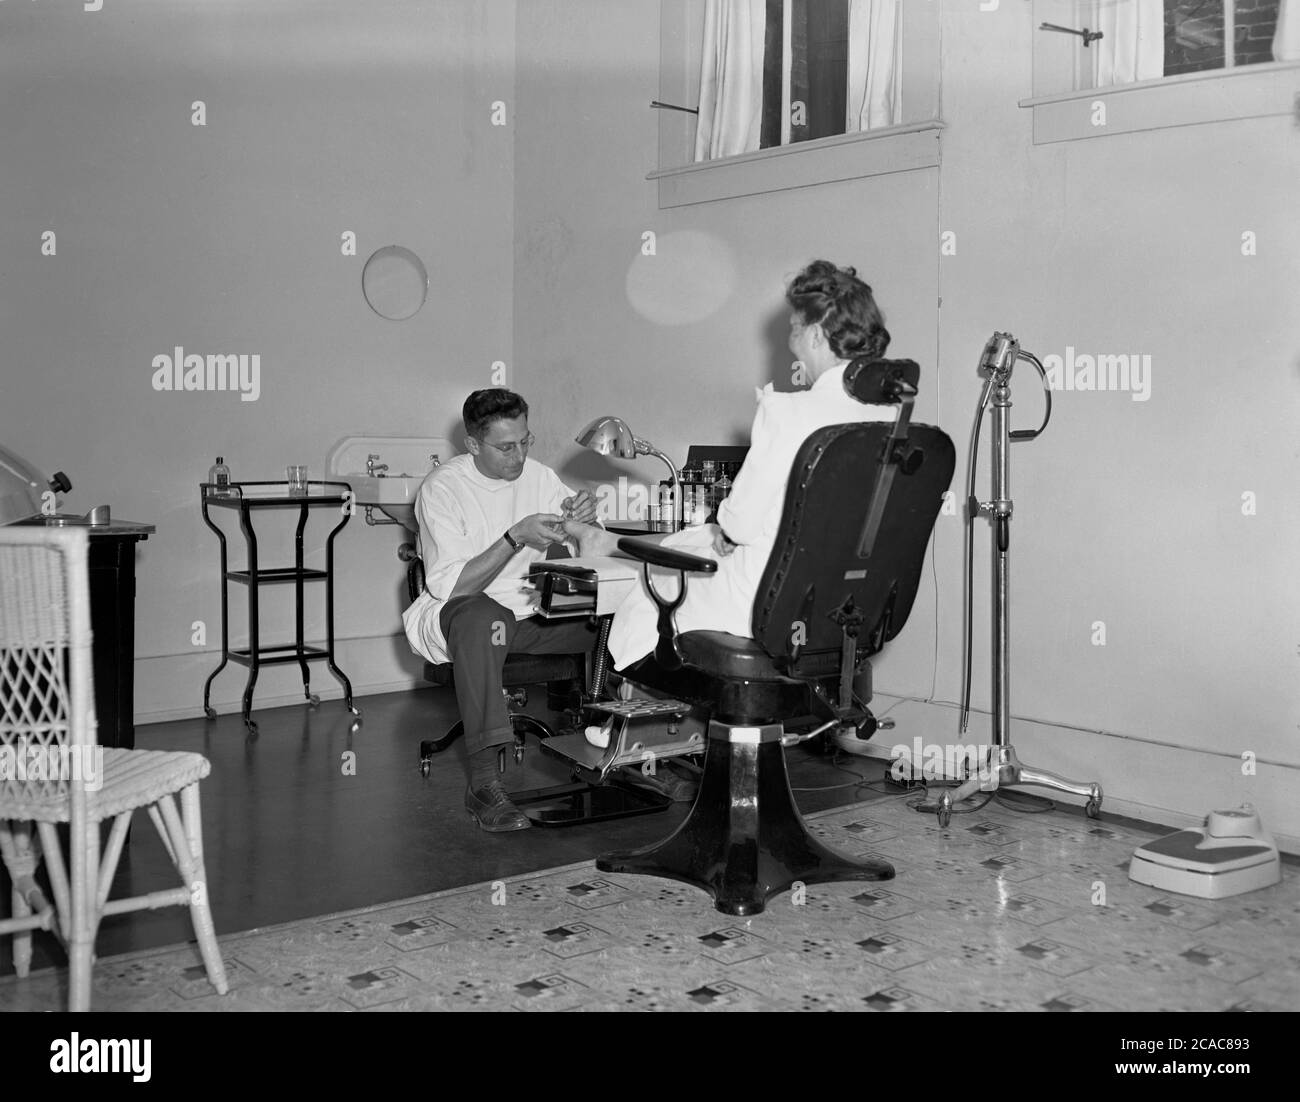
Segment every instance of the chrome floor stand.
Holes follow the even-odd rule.
[[[980,791],[995,792],[1001,787],[1037,786],[1085,798],[1085,811],[1090,818],[1099,818],[1103,794],[1098,782],[1075,782],[1048,771],[1022,765],[1010,741],[1009,642],[1009,542],[1012,502],[1009,496],[1009,447],[1011,440],[1031,440],[1042,432],[1050,418],[1050,392],[1042,365],[1031,353],[1023,352],[1011,334],[995,333],[986,346],[979,369],[988,374],[980,411],[992,396],[992,501],[978,504],[974,497],[974,453],[970,472],[969,524],[977,513],[990,515],[992,526],[992,743],[972,774],[958,787],[943,791],[937,810],[940,826],[948,826],[954,805]],[[1011,373],[1017,360],[1024,359],[1036,366],[1047,394],[1047,415],[1039,429],[1012,432],[1009,427]],[[975,443],[977,448],[979,427],[977,421]],[[974,553],[970,543],[966,554]]]

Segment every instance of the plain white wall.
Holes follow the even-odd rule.
[[[0,5],[0,187],[7,209],[0,231],[0,325],[5,337],[0,429],[6,447],[51,470],[62,467],[74,482],[65,512],[109,503],[115,516],[158,525],[138,555],[136,706],[139,721],[196,713],[221,640],[217,540],[201,521],[197,487],[220,452],[238,479],[283,479],[285,464],[305,461],[320,479],[329,446],[347,434],[448,436],[468,390],[490,384],[493,361],[512,362],[514,10],[509,0],[279,2],[120,0],[93,14],[72,5]],[[414,684],[420,670],[400,634],[405,571],[395,554],[403,528],[367,528],[359,511],[336,540],[336,620],[340,666],[360,691]],[[179,345],[191,352],[261,354],[261,396],[247,403],[232,393],[157,393],[151,388],[152,358]],[[361,294],[361,268],[373,250],[395,242],[415,250],[430,271],[429,301],[412,319],[393,323],[374,314]],[[294,513],[259,514],[263,566],[291,562]],[[283,643],[292,637],[292,586],[263,589],[262,641]],[[296,666],[263,669],[255,704],[302,698]],[[231,666],[214,683],[214,703],[237,708],[246,670]],[[323,565],[327,518],[314,514],[307,533],[308,565]],[[307,585],[308,641],[323,635],[323,588]],[[242,587],[231,586],[232,630],[244,639],[246,598]],[[313,689],[328,697],[342,691],[321,662],[312,665]],[[242,538],[226,513],[234,566],[242,563]],[[191,103],[206,103],[206,127],[191,126]],[[57,233],[57,256],[41,255],[41,234]],[[507,104],[507,126],[492,125],[494,102]],[[194,621],[207,624],[207,645],[192,644]],[[346,231],[357,234],[357,256],[341,253]]]
[[[1025,763],[1104,784],[1108,807],[1173,823],[1197,821],[1208,809],[1253,799],[1276,834],[1297,838],[1297,586],[1292,562],[1300,534],[1295,495],[1300,319],[1295,308],[1300,239],[1293,208],[1300,167],[1296,126],[1286,118],[1248,120],[1034,147],[1030,112],[1032,23],[1025,5],[945,4],[942,32],[942,167],[659,211],[654,183],[659,75],[657,12],[641,2],[555,0],[518,6],[520,125],[516,148],[515,344],[538,435],[553,459],[586,478],[661,477],[652,459],[615,467],[566,451],[573,429],[597,413],[618,413],[679,460],[689,444],[744,438],[752,415],[752,388],[787,371],[781,292],[785,278],[816,255],[857,266],[876,291],[894,338],[890,352],[924,364],[920,417],[947,428],[961,457],[953,489],[963,498],[970,428],[981,383],[975,365],[990,333],[1009,329],[1036,355],[1132,353],[1152,357],[1152,394],[1057,391],[1051,426],[1037,442],[1012,445],[1012,737]],[[965,738],[956,732],[961,660],[961,518],[940,516],[932,561],[907,628],[876,662],[877,689],[900,724],[888,741],[986,742],[988,715],[976,715]],[[974,705],[989,707],[988,526],[977,525]],[[1036,426],[1043,406],[1035,374],[1026,365],[1015,374],[1013,425]],[[989,497],[987,423],[977,493]],[[658,235],[654,261],[638,255],[645,230]],[[1242,231],[1257,233],[1258,255],[1242,256]],[[955,233],[956,254],[940,256],[940,233]],[[1257,755],[1258,774],[1243,776],[1241,753]],[[708,315],[676,325],[692,301]],[[1256,494],[1256,514],[1242,514],[1245,492]]]
[[[1017,742],[1026,761],[1101,781],[1117,800],[1197,818],[1212,807],[1253,800],[1275,833],[1300,835],[1297,777],[1300,716],[1296,643],[1300,601],[1291,552],[1300,537],[1294,433],[1300,360],[1300,231],[1293,208],[1300,167],[1300,133],[1285,115],[1032,146],[1030,112],[1015,101],[1029,95],[1033,24],[1016,4],[989,14],[954,4],[945,9],[943,70],[945,130],[941,224],[958,235],[957,254],[943,259],[940,371],[951,374],[954,424],[964,429],[979,386],[973,367],[980,344],[994,328],[1010,329],[1038,356],[1076,352],[1150,355],[1152,378],[1147,402],[1126,393],[1056,392],[1052,426],[1036,442],[1013,445],[1012,705],[1014,713],[1054,726],[1027,725]],[[1039,410],[1029,370],[1017,382],[1016,426],[1032,425]],[[959,652],[949,648],[940,682],[954,683]],[[1242,773],[1243,752],[1259,759],[1254,777]],[[1243,255],[1244,232],[1255,234],[1256,255]],[[1105,646],[1094,645],[1095,623],[1105,624]]]

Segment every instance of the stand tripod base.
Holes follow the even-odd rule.
[[[794,885],[849,880],[886,880],[894,877],[894,867],[885,861],[853,859],[818,842],[808,831],[793,801],[781,742],[782,726],[732,727],[714,721],[710,723],[705,764],[698,797],[688,817],[672,835],[656,845],[632,851],[602,855],[595,864],[603,872],[646,874],[678,880],[708,891],[723,914],[742,916],[763,912],[767,900]]]
[[[1101,785],[1096,782],[1083,783],[1071,781],[1049,771],[1034,769],[1021,764],[1012,746],[991,746],[988,759],[980,763],[976,772],[955,789],[944,791],[937,810],[939,825],[946,828],[950,822],[953,806],[980,791],[992,792],[1007,786],[1037,786],[1086,798],[1085,810],[1088,818],[1099,819],[1103,796]]]

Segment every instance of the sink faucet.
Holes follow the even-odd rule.
[[[371,477],[386,477],[380,472],[386,472],[389,468],[387,464],[380,464],[376,462],[380,457],[378,454],[373,453],[368,455],[367,460],[367,475]]]

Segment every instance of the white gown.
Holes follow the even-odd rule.
[[[501,539],[508,527],[534,513],[560,514],[562,501],[574,494],[548,466],[527,457],[520,477],[513,481],[489,478],[478,471],[470,454],[459,455],[433,470],[421,485],[415,507],[420,533],[420,551],[425,567],[425,588],[403,614],[404,629],[412,651],[437,664],[450,661],[439,617],[467,562]],[[483,592],[512,612],[517,621],[535,614],[538,594],[525,583],[530,566],[546,556],[541,550],[527,546],[517,551]]]
[[[834,424],[896,420],[897,406],[862,404],[843,391],[844,365],[826,371],[807,392],[777,393],[770,384],[761,393],[752,431],[750,450],[729,495],[718,509],[718,524],[737,545],[733,553],[720,558],[716,574],[689,574],[686,600],[676,612],[677,631],[716,630],[750,638],[754,599],[777,536],[790,469],[801,445],[817,429]],[[657,609],[643,583],[629,593],[616,612],[608,644],[616,669],[624,668],[652,652],[658,642]],[[707,525],[668,535],[663,544],[715,559],[711,544],[718,526]],[[677,594],[677,572],[656,568],[651,571],[657,591],[670,600]]]

